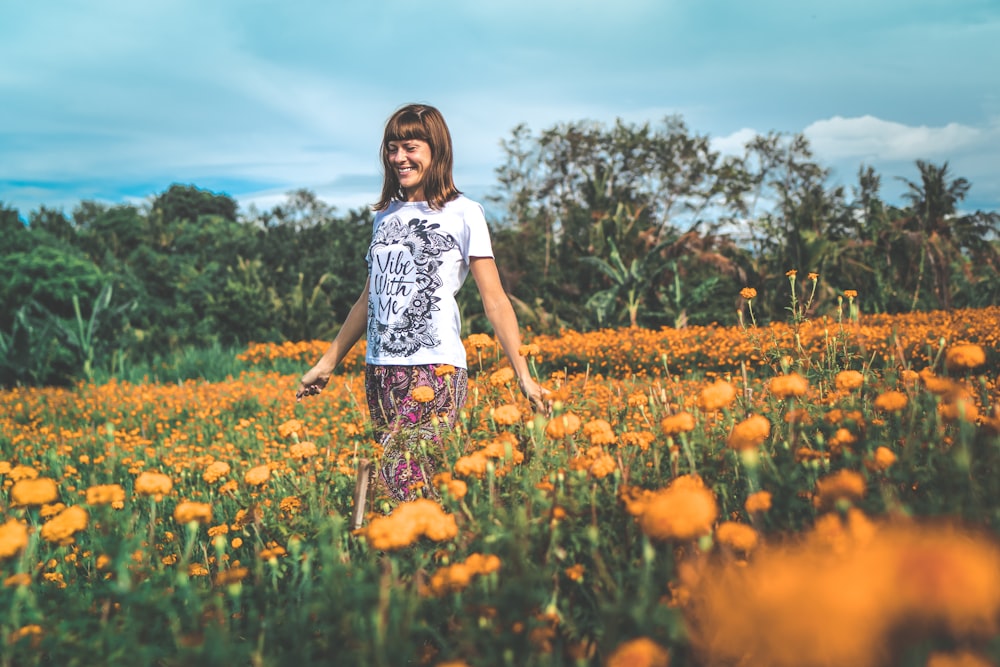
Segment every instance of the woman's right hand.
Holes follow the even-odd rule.
[[[295,395],[298,402],[304,397],[319,394],[328,384],[331,372],[317,365],[304,374],[301,379]]]

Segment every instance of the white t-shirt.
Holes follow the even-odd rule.
[[[455,295],[468,275],[470,257],[494,257],[482,206],[462,195],[439,210],[433,210],[424,202],[395,202],[375,216],[372,239],[366,259],[369,265],[370,286],[369,292],[366,363],[378,365],[450,364],[462,368],[467,368],[466,352],[461,340],[461,323]]]

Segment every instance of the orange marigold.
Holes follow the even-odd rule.
[[[693,430],[696,424],[694,417],[691,413],[684,411],[666,417],[661,420],[661,427],[665,435],[672,436],[684,432],[689,432]]]
[[[666,488],[653,493],[644,501],[639,518],[640,527],[647,536],[658,540],[691,540],[709,533],[718,514],[718,508],[714,494],[707,488],[698,476],[686,475],[677,478]]]
[[[210,504],[201,502],[186,501],[182,501],[175,506],[174,519],[181,524],[186,524],[194,521],[202,524],[211,522],[212,518],[212,508]]]
[[[770,436],[771,426],[770,422],[766,417],[759,415],[751,415],[750,417],[734,426],[727,441],[727,446],[736,450],[752,449],[758,447]]]
[[[768,491],[763,490],[750,494],[747,498],[744,504],[745,510],[750,514],[769,511],[772,506],[772,494]]]
[[[757,289],[750,287],[745,287],[740,290],[740,295],[743,299],[750,300],[757,296]]]
[[[669,667],[669,654],[667,650],[657,643],[646,637],[635,638],[619,645],[607,659],[606,667]]]
[[[752,527],[742,523],[730,521],[726,521],[717,526],[715,532],[715,537],[718,542],[736,551],[747,553],[751,552],[757,546],[759,539],[757,531]]]
[[[720,379],[712,384],[702,389],[699,395],[698,406],[702,411],[715,411],[726,407],[732,403],[736,396],[736,388],[730,383],[724,380]]]
[[[778,398],[783,399],[795,397],[801,397],[807,393],[809,384],[807,380],[799,374],[794,372],[785,375],[777,376],[771,379],[769,383],[769,389],[772,394]]]
[[[64,545],[71,544],[74,540],[73,535],[87,527],[89,516],[86,510],[79,506],[70,506],[44,524],[41,530],[41,537],[47,541]]]
[[[434,370],[436,377],[445,377],[450,376],[455,374],[456,369],[453,365],[449,364],[441,364],[436,366]]]
[[[86,503],[91,506],[115,504],[124,502],[125,496],[124,488],[118,484],[93,485],[86,490]]]
[[[433,388],[423,385],[425,386],[419,386],[413,389],[412,394],[413,400],[419,403],[426,403],[432,401],[435,395]]]
[[[271,473],[270,468],[267,464],[261,464],[246,471],[244,475],[244,481],[248,484],[255,486],[260,486],[267,482],[270,478]]]
[[[438,502],[422,498],[400,504],[391,515],[375,518],[361,531],[367,538],[372,547],[377,550],[390,551],[407,547],[422,537],[440,542],[452,539],[457,535],[458,530],[454,515],[446,513]]]
[[[874,402],[874,407],[878,410],[886,412],[898,412],[903,410],[908,404],[908,398],[905,393],[893,390],[889,390],[879,395]]]
[[[827,508],[834,506],[838,501],[845,500],[853,503],[862,498],[866,491],[866,482],[863,476],[858,472],[847,469],[843,469],[817,480],[815,501],[817,506]]]
[[[843,391],[852,391],[862,386],[864,382],[864,375],[860,372],[856,370],[842,370],[835,377],[835,385],[838,390]]]
[[[467,339],[468,345],[477,350],[493,345],[493,340],[491,336],[481,333],[471,334]]]
[[[304,426],[301,420],[296,419],[292,419],[282,423],[278,427],[278,432],[281,438],[287,438],[291,436],[298,436],[304,432]]]
[[[985,364],[986,358],[984,350],[981,346],[974,344],[959,344],[951,347],[947,350],[945,360],[945,365],[949,372],[960,373],[973,370]]]
[[[310,441],[306,441],[293,444],[289,449],[289,457],[296,459],[305,459],[313,457],[318,454],[318,449],[314,442]]]
[[[56,481],[50,478],[39,477],[31,479],[22,479],[14,483],[9,495],[13,506],[23,506],[42,505],[56,501],[58,497],[58,489]]]
[[[884,471],[893,465],[897,460],[896,454],[888,448],[884,446],[879,446],[876,450],[873,457],[872,464],[874,468],[879,471]]]
[[[135,481],[134,486],[135,492],[143,495],[152,496],[157,500],[161,500],[163,496],[171,491],[173,484],[172,479],[168,476],[164,474],[150,471],[146,471],[139,474]]]
[[[503,367],[491,373],[489,381],[492,386],[499,387],[509,384],[515,377],[514,371],[509,367]]]
[[[506,404],[498,407],[493,410],[492,416],[496,424],[508,426],[520,423],[522,419],[522,415],[520,410],[516,405]]]
[[[29,536],[27,526],[23,523],[15,519],[10,519],[0,527],[0,559],[5,559],[10,558],[18,554],[28,543]]]
[[[579,430],[581,426],[581,421],[579,417],[571,412],[568,412],[551,418],[546,426],[545,432],[548,437],[554,439],[560,439],[571,435]]]

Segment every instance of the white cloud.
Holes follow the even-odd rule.
[[[804,129],[804,133],[817,153],[834,159],[852,157],[870,160],[905,160],[945,158],[958,152],[962,152],[982,141],[990,131],[951,122],[943,127],[911,126],[866,115],[858,118],[845,118],[838,116],[814,122]]]
[[[746,144],[759,134],[757,131],[749,128],[743,128],[728,135],[721,137],[715,137],[710,139],[710,145],[711,149],[725,155],[742,155]]]

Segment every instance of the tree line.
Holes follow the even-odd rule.
[[[814,311],[827,312],[844,290],[857,290],[864,311],[888,313],[989,305],[1000,298],[999,213],[961,210],[971,184],[942,165],[918,160],[900,202],[891,205],[881,196],[882,176],[862,164],[853,187],[830,184],[830,170],[817,162],[805,136],[771,133],[749,140],[742,155],[723,156],[675,115],[657,124],[570,122],[535,133],[522,124],[502,141],[503,158],[487,208],[499,268],[523,325],[539,332],[624,326],[662,327],[734,322],[742,287],[757,289],[757,311],[765,320],[783,318],[791,297],[788,270],[821,275],[811,302]],[[147,362],[191,347],[238,346],[256,342],[332,338],[364,283],[372,214],[364,208],[342,214],[307,190],[292,191],[283,203],[268,210],[241,211],[232,196],[177,183],[142,205],[80,202],[70,214],[43,206],[26,215],[0,204],[0,385],[60,384],[132,363]],[[459,298],[469,332],[488,330],[473,289],[463,289]]]

